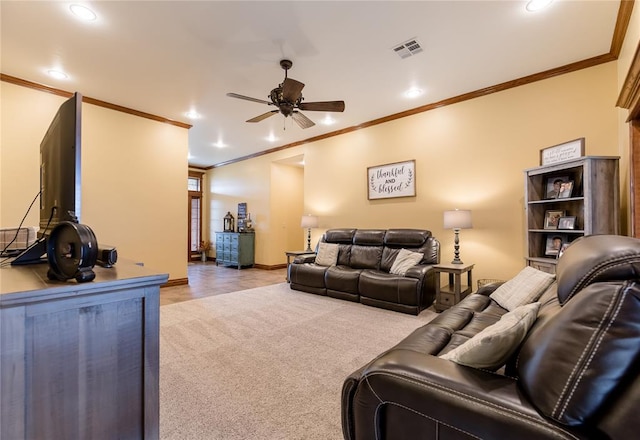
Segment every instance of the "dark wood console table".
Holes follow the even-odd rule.
[[[86,283],[50,281],[46,278],[47,264],[27,266],[6,266],[0,269],[0,438],[13,440],[42,438],[57,439],[99,439],[112,438],[159,439],[159,286],[167,281],[168,277],[132,263],[119,262],[112,268],[95,267],[96,280]]]

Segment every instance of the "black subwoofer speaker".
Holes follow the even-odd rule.
[[[60,222],[53,230],[47,242],[47,256],[49,264],[48,278],[64,281],[73,278],[80,282],[92,281],[95,277],[93,270],[98,256],[98,245],[95,234],[88,226],[77,223],[67,222]]]

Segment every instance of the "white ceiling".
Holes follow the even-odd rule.
[[[189,132],[189,164],[206,167],[359,124],[438,101],[610,52],[619,1],[556,0],[548,9],[531,14],[525,10],[526,2],[513,0],[473,1],[78,1],[93,8],[98,19],[83,23],[69,13],[70,2],[0,1],[1,73],[160,116],[194,125]],[[323,126],[324,112],[303,112],[318,125],[304,130],[280,114],[255,124],[243,121],[273,109],[267,105],[226,97],[227,91],[262,99],[285,78],[278,61],[286,57],[294,62],[288,76],[306,84],[303,93],[305,101],[345,100],[345,113],[332,113],[335,125]],[[403,60],[391,48],[415,37],[422,46],[423,52]],[[425,94],[413,100],[402,95],[410,86],[422,88]],[[63,69],[70,77],[57,81],[45,73],[52,68]],[[202,118],[191,121],[184,114],[195,109]],[[265,139],[271,134],[277,139],[273,143]],[[224,148],[213,146],[222,141]]]

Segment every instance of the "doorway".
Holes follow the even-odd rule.
[[[204,173],[189,170],[188,179],[188,236],[187,251],[188,261],[199,259],[201,255],[199,251],[201,243],[203,240],[202,228],[203,222],[203,209],[202,211],[203,202],[202,185]]]

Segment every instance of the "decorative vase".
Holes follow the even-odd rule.
[[[207,256],[206,252],[202,252],[201,255],[201,260],[202,262],[206,262],[207,260]]]

